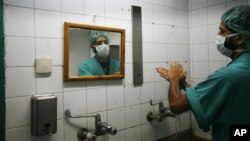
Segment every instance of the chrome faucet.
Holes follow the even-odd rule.
[[[167,117],[175,117],[175,114],[171,112],[169,108],[168,107],[164,107],[164,105],[162,101],[157,102],[153,102],[152,99],[149,101],[150,105],[158,105],[159,103],[159,113],[155,114],[152,112],[150,112],[148,113],[146,119],[147,117],[147,121],[152,122],[154,120],[160,122],[161,122]]]
[[[93,141],[95,140],[97,136],[101,136],[106,134],[115,135],[116,135],[117,131],[118,130],[110,125],[109,125],[105,122],[101,122],[101,118],[100,114],[85,116],[81,115],[75,116],[71,116],[70,110],[65,110],[65,114],[66,118],[85,118],[94,117],[95,119],[95,128],[94,130],[90,130],[86,128],[80,128],[78,131],[77,136],[80,141],[89,140]]]

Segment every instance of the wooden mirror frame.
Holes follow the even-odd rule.
[[[91,80],[100,80],[119,79],[123,79],[125,74],[124,75],[125,65],[125,30],[123,29],[108,27],[91,25],[74,23],[69,22],[65,22],[64,25],[64,58],[63,75],[64,81],[72,81]],[[105,75],[91,76],[77,76],[79,75],[74,76],[70,76],[70,66],[69,62],[70,50],[70,28],[79,28],[93,30],[97,30],[111,32],[116,32],[121,34],[120,49],[120,73],[118,74]]]

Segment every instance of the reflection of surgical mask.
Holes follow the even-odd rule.
[[[103,44],[99,45],[96,46],[97,55],[100,57],[107,57],[109,54],[110,49],[109,45]]]
[[[218,35],[217,35],[216,39],[216,43],[218,51],[222,54],[228,57],[232,57],[231,56],[234,51],[230,49],[229,49],[226,47],[225,47],[224,43],[225,45],[225,41],[227,37],[230,37],[238,35],[238,33],[234,34],[231,34],[225,37]]]

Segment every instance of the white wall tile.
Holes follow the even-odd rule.
[[[177,23],[176,24],[177,18],[176,20],[177,14],[177,10],[174,8],[168,7],[164,8],[168,10],[166,12],[166,16],[167,20],[166,18],[166,24],[172,25],[176,25]]]
[[[126,43],[127,41],[131,42],[132,40],[132,26],[131,21],[125,21],[127,20],[123,21],[123,27],[125,30],[125,35],[126,33],[125,39]]]
[[[124,86],[116,86],[114,87],[107,87],[107,103],[108,109],[113,109],[117,108],[124,107],[125,104],[123,103],[125,103]]]
[[[206,61],[200,61],[198,62],[193,62],[193,66],[192,66],[193,68],[194,78],[207,78],[208,74],[208,69],[209,71],[208,66],[208,62]],[[201,71],[202,70],[204,71]]]
[[[150,99],[154,100],[154,83],[144,83],[141,88],[141,103],[145,103],[149,102]]]
[[[121,19],[122,15],[122,0],[115,0],[117,1],[109,0],[105,0],[105,17],[107,17]]]
[[[4,0],[4,4],[13,5],[13,6],[28,7],[33,8],[34,7],[34,3],[33,0],[21,0],[23,1],[17,0]]]
[[[142,18],[142,22],[147,22],[152,23],[153,19],[153,9],[152,5],[148,4],[144,3],[146,4],[142,3],[141,6]],[[144,29],[143,31],[145,31]]]
[[[156,137],[155,135],[156,139],[161,139],[169,135],[169,125],[167,121],[168,120],[164,120],[164,121],[160,123],[158,122],[156,125],[155,131],[156,135]]]
[[[167,33],[168,29],[167,31],[167,26],[164,25],[154,24],[154,33],[153,31],[154,38],[154,42],[161,43],[166,43],[166,41],[167,35],[170,33]]]
[[[202,61],[208,60],[208,45],[206,44],[197,44],[190,46],[190,47],[192,51],[192,60],[195,61],[200,61],[204,60]]]
[[[125,75],[126,73],[125,78],[125,84],[133,84],[133,73],[132,69],[133,71],[132,64],[125,64],[125,69],[126,67],[125,71]]]
[[[52,73],[49,76],[41,74],[42,75],[37,75],[37,93],[41,94],[42,93],[47,93],[62,92],[62,86],[63,88],[62,83],[63,83],[62,76],[62,68],[60,67],[55,67],[55,65],[52,69]]]
[[[6,141],[16,141],[14,140],[23,141],[34,141],[35,139],[35,137],[31,135],[30,126],[26,126],[24,127],[17,128],[7,129],[6,132]]]
[[[106,88],[102,88],[98,89],[87,89],[87,112],[90,113],[106,110],[107,109],[106,92]]]
[[[190,28],[190,44],[196,44],[203,43],[207,43],[207,26],[202,26],[200,27]]]
[[[144,63],[143,66],[143,81],[146,82],[154,82],[154,74],[155,72],[154,63]]]
[[[151,141],[155,140],[155,128],[153,124],[145,124],[143,125],[142,126],[142,141]]]
[[[191,24],[190,26],[194,27],[196,26],[207,25],[207,8],[201,8],[203,9],[192,10],[191,13]]]
[[[136,105],[134,106],[126,107],[126,114],[125,112],[126,118],[126,128],[131,127],[138,125],[142,124],[141,123],[141,119],[140,114],[141,116],[140,111],[140,105]]]
[[[189,61],[190,60],[189,51],[189,46],[187,45],[178,45],[178,60],[181,61]]]
[[[87,118],[72,118],[74,119],[70,118],[72,119],[65,119],[64,121],[64,125],[65,141],[79,141],[76,134],[78,132],[79,128],[87,127]]]
[[[85,23],[88,24],[98,25],[101,26],[105,25],[105,21],[103,20],[106,20],[102,17],[98,16],[86,16],[85,14]]]
[[[108,19],[110,18],[105,18],[105,26],[109,27],[118,28],[123,28],[123,21],[118,19],[110,19],[112,18]]]
[[[165,3],[166,6],[176,8],[177,6],[177,1],[175,0],[166,0]]]
[[[5,6],[4,8],[5,14],[4,19],[5,31],[6,35],[17,36],[34,36],[34,9],[23,8],[17,7]]]
[[[123,19],[130,20],[131,20],[131,12],[132,10],[131,5],[138,6],[139,6],[139,4],[138,0],[124,0],[122,1],[123,5]]]
[[[87,83],[86,82],[87,86],[86,84],[87,88],[88,89],[92,89],[101,88],[105,88],[106,86],[106,82],[108,81],[104,80],[97,80],[95,81],[86,81]]]
[[[84,14],[84,1],[82,0],[74,0],[73,2],[68,0],[62,0],[62,12],[74,13],[79,14]]]
[[[154,32],[153,25],[152,23],[151,23],[142,23],[142,40],[144,43],[147,42],[153,42],[154,37],[153,30]]]
[[[166,62],[167,58],[166,60],[167,53],[166,48],[166,44],[154,44],[154,62]]]
[[[62,22],[64,25],[64,22],[69,22],[80,23],[84,23],[85,19],[85,16],[84,15],[80,15],[68,13],[62,13]]]
[[[16,37],[7,37],[6,40],[6,65],[9,66],[34,66],[35,58],[35,42],[34,38]]]
[[[85,14],[87,15],[91,15],[104,16],[104,0],[85,0]]]
[[[216,38],[217,34],[219,31],[219,24],[211,24],[213,25],[208,25],[208,42],[211,43],[215,43]]]
[[[34,68],[30,67],[12,67],[10,68],[6,68],[6,98],[11,97],[22,96],[35,94],[35,73]],[[24,82],[25,80],[25,84]]]
[[[64,87],[63,88],[64,91],[70,91],[81,90],[86,89],[86,82],[84,81],[71,81],[73,82],[68,82],[63,84]]]
[[[189,16],[187,11],[182,10],[178,10],[176,11],[177,13],[176,24],[177,26],[181,26],[188,27],[189,25]],[[182,1],[184,0],[180,0]]]
[[[86,114],[87,112],[87,107],[86,102],[87,104],[86,95],[86,90],[81,90],[79,91],[74,91],[68,92],[64,92],[64,108],[63,112],[65,112],[65,110],[70,110],[70,111],[72,115],[73,116]]]
[[[177,26],[173,25],[171,26],[167,26],[167,41],[165,42],[170,43],[175,43],[176,44],[177,43],[178,35],[178,30]]]
[[[188,0],[176,0],[176,7],[180,9],[187,10],[188,10]]]
[[[141,126],[139,126],[135,127],[126,129],[126,141],[141,141],[141,134],[142,136],[141,131]]]
[[[154,44],[152,43],[143,43],[143,50],[142,48],[143,52],[143,60],[144,64],[146,62],[154,62]],[[132,52],[131,53],[132,55]]]
[[[207,6],[207,0],[191,0],[191,9],[195,9],[202,8]]]
[[[108,113],[108,124],[112,126],[113,127],[114,127],[118,130],[124,129],[125,127],[125,110],[124,108],[120,108],[120,109],[109,110]]]
[[[225,0],[208,0],[208,6],[212,5],[216,5],[220,4],[225,3]]]
[[[166,61],[168,62],[169,61],[178,61],[178,57],[179,59],[178,54],[178,48],[177,44],[167,44],[166,46],[167,48],[166,47],[167,59]]]
[[[156,82],[155,85],[155,100],[160,100],[167,99],[168,88],[168,84],[169,85],[167,81],[164,81],[160,82]]]
[[[63,65],[63,40],[61,39],[51,39],[41,38],[37,38],[36,41],[36,58],[47,56],[47,57],[51,57],[53,62],[53,65]]]
[[[126,85],[125,90],[125,105],[128,106],[138,104],[140,104],[140,87],[136,87],[132,85]]]
[[[118,131],[116,135],[112,136],[114,135],[109,135],[109,141],[125,141],[126,134],[125,130],[122,130]]]
[[[125,63],[132,63],[132,43],[130,42],[126,42],[125,45]]]
[[[217,5],[209,7],[208,8],[208,24],[211,24],[220,23],[222,14],[225,12],[225,4],[219,4],[221,5]]]
[[[57,12],[53,12],[41,10],[35,10],[35,33],[36,37],[45,37],[58,38],[62,38],[62,26],[61,17],[61,13]]]
[[[167,9],[163,6],[154,5],[153,8],[153,22],[159,24],[166,24],[166,20],[167,18],[166,17]]]
[[[8,98],[6,100],[6,128],[12,128],[20,126],[26,126],[30,124],[30,104],[31,106],[30,100],[31,102],[30,96],[26,97],[10,98]]]
[[[40,9],[50,10],[55,11],[61,11],[61,0],[52,0],[54,1],[46,0],[34,0],[35,6],[35,8]]]

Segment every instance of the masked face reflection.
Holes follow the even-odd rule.
[[[101,36],[102,37],[98,37],[96,40],[96,43],[92,46],[95,48],[96,54],[99,58],[100,57],[104,58],[108,57],[110,49],[110,48],[109,46],[106,38]]]

